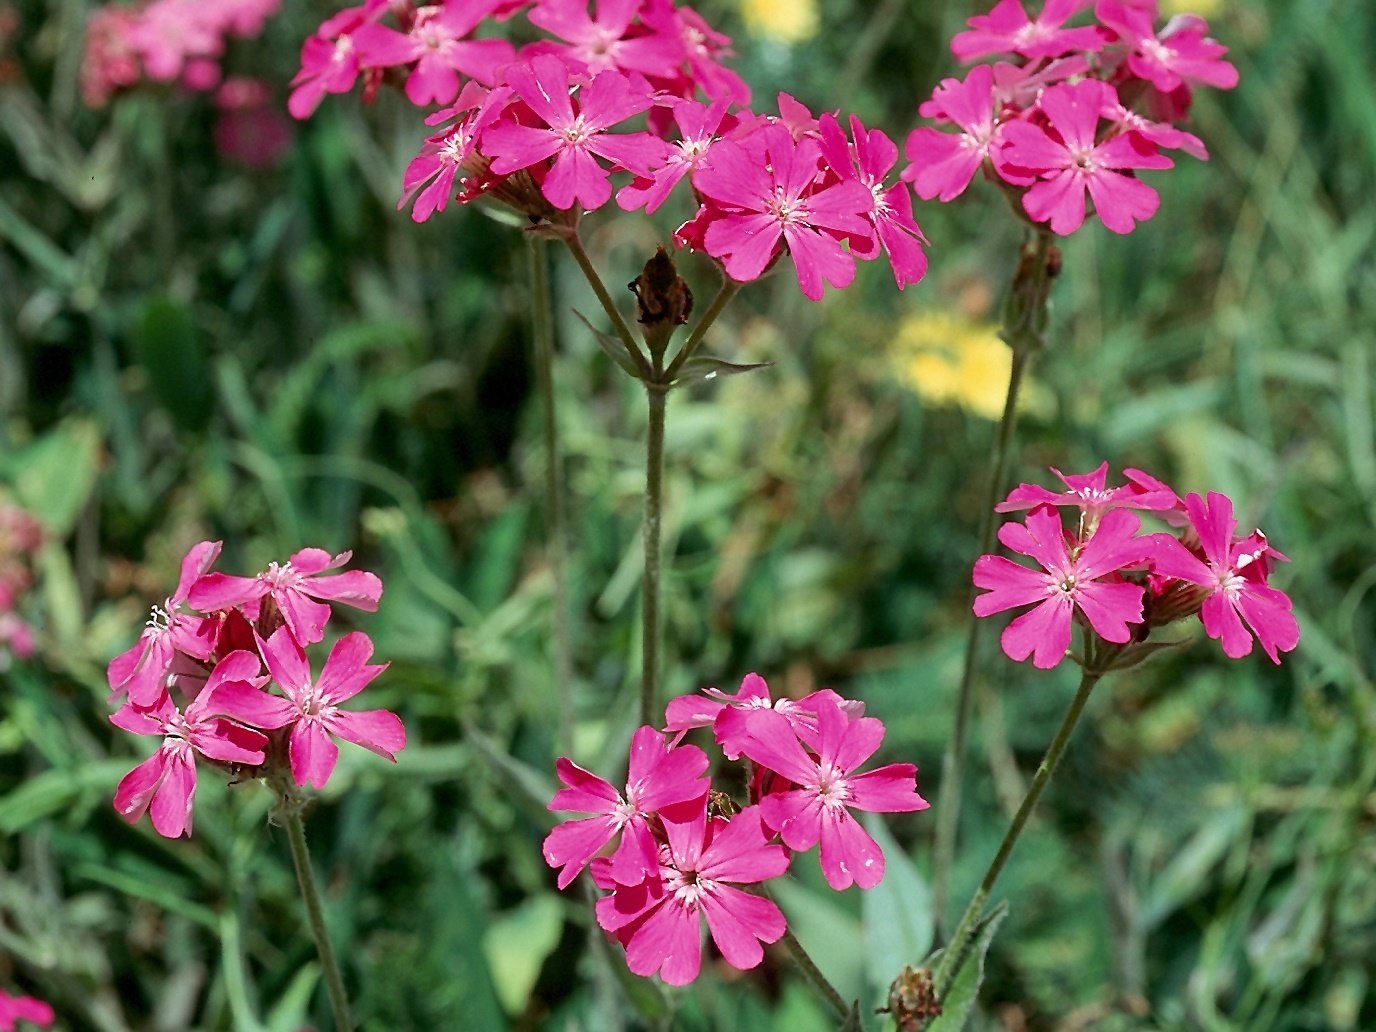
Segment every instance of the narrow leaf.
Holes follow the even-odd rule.
[[[574,313],[581,322],[589,329],[602,351],[606,354],[621,368],[629,375],[637,379],[641,379],[640,373],[631,357],[626,351],[621,340],[613,336],[600,331],[580,312],[575,309]]]
[[[710,356],[698,355],[686,361],[674,381],[673,386],[682,386],[693,383],[711,381],[722,377],[766,368],[772,366],[773,362],[742,364],[734,363]]]
[[[1007,903],[1003,902],[994,907],[977,928],[970,952],[942,1001],[942,1012],[928,1027],[928,1032],[960,1032],[965,1028],[984,977],[986,954],[997,930],[1008,911]]]

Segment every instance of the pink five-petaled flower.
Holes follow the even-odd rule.
[[[1159,535],[1153,565],[1155,573],[1174,577],[1207,587],[1210,591],[1199,614],[1209,636],[1220,641],[1226,655],[1237,659],[1252,652],[1252,637],[1243,625],[1244,620],[1273,662],[1279,664],[1279,653],[1296,648],[1300,633],[1288,596],[1265,583],[1268,558],[1285,559],[1283,555],[1267,546],[1261,534],[1235,541],[1236,521],[1231,500],[1221,493],[1209,492],[1207,503],[1193,492],[1185,500],[1186,512],[1199,538],[1204,555],[1203,562],[1172,537]]]
[[[1040,485],[1024,483],[1015,488],[994,510],[1000,513],[1027,510],[1043,504],[1079,507],[1082,513],[1081,523],[1085,533],[1092,531],[1104,513],[1118,506],[1151,511],[1162,511],[1175,508],[1180,502],[1174,491],[1162,482],[1139,470],[1128,468],[1123,473],[1129,483],[1110,489],[1105,486],[1109,465],[1106,460],[1100,467],[1088,474],[1064,474],[1053,466],[1051,470],[1066,486],[1065,492],[1054,492]]]
[[[716,739],[728,760],[740,758],[748,731],[748,715],[758,709],[773,709],[787,719],[800,739],[811,748],[815,748],[818,734],[815,703],[819,699],[838,704],[851,718],[863,716],[864,703],[844,699],[830,689],[822,689],[796,700],[784,696],[772,701],[766,680],[755,672],[745,675],[737,695],[730,695],[716,688],[704,688],[702,693],[682,696],[671,700],[666,707],[666,732],[676,733],[675,744],[689,730],[699,727],[713,726]]]
[[[658,869],[658,851],[648,819],[661,808],[706,796],[708,781],[701,777],[709,762],[704,751],[692,746],[667,748],[660,732],[647,725],[636,730],[631,745],[625,797],[610,784],[563,757],[557,760],[557,774],[566,787],[558,791],[549,805],[549,810],[591,813],[598,816],[566,822],[553,829],[543,842],[543,855],[550,868],[561,868],[557,886],[563,890],[600,850],[620,832],[621,840],[611,859],[611,876],[618,884],[637,885]]]
[[[531,23],[567,41],[567,46],[558,46],[559,53],[586,67],[590,75],[613,68],[649,74],[662,74],[682,62],[683,54],[677,39],[653,32],[627,35],[642,5],[642,0],[597,0],[595,19],[589,16],[587,0],[541,0],[528,16]]]
[[[349,633],[335,643],[318,678],[312,681],[308,658],[286,628],[280,628],[268,639],[258,643],[272,679],[285,695],[285,699],[242,685],[228,687],[218,702],[219,712],[270,731],[290,725],[289,758],[294,778],[299,787],[309,783],[323,789],[337,762],[338,750],[331,736],[357,744],[391,761],[406,744],[406,731],[399,717],[389,710],[345,711],[338,707],[359,693],[390,664],[366,665],[373,651],[372,641],[362,632]]]
[[[136,767],[119,782],[113,804],[123,818],[133,824],[148,810],[156,832],[171,839],[191,831],[193,802],[196,786],[194,753],[222,762],[258,765],[264,761],[265,735],[227,719],[223,702],[238,691],[253,692],[265,679],[258,676],[261,665],[257,656],[245,651],[235,651],[217,664],[201,694],[181,714],[165,690],[151,707],[140,710],[127,703],[109,717],[116,726],[136,734],[162,736],[163,743],[154,755]]]
[[[1030,511],[1025,524],[1010,523],[1000,527],[999,540],[1011,550],[1035,559],[1044,569],[1032,570],[1001,556],[983,555],[974,563],[973,584],[989,592],[974,599],[975,616],[983,617],[1023,605],[1036,604],[1035,608],[1011,621],[1000,641],[1007,656],[1020,662],[1032,654],[1035,667],[1052,669],[1064,658],[1070,643],[1073,610],[1078,607],[1102,639],[1121,644],[1131,639],[1128,624],[1143,621],[1143,588],[1118,580],[1104,580],[1123,568],[1141,561],[1151,552],[1151,541],[1135,537],[1141,519],[1125,509],[1113,509],[1103,515],[1092,535],[1069,550],[1059,513],[1048,505]]]
[[[872,193],[852,178],[813,192],[822,161],[819,142],[809,137],[795,141],[788,128],[778,123],[765,125],[741,141],[723,139],[713,146],[709,161],[693,174],[693,183],[700,192],[713,200],[723,211],[706,229],[703,246],[710,255],[722,259],[726,273],[741,283],[758,278],[774,258],[781,239],[793,259],[800,289],[810,300],[819,301],[824,294],[824,282],[838,289],[850,285],[855,275],[855,259],[844,250],[831,231],[865,237],[872,231],[865,216],[873,206]]]
[[[364,571],[352,571],[326,576],[318,575],[348,563],[353,553],[346,551],[332,557],[323,549],[307,548],[294,553],[284,566],[271,562],[268,570],[252,579],[213,572],[201,578],[191,589],[189,599],[191,606],[206,612],[229,609],[238,606],[254,606],[250,618],[257,619],[256,604],[266,596],[271,596],[296,641],[304,647],[323,640],[324,627],[330,616],[330,607],[317,600],[323,599],[346,604],[372,613],[377,610],[383,586],[377,575]]]
[[[623,941],[630,971],[645,978],[658,972],[665,983],[681,987],[695,980],[701,968],[701,915],[725,960],[742,971],[757,966],[763,957],[762,943],[778,942],[786,929],[785,917],[773,902],[733,886],[761,882],[784,874],[791,860],[783,846],[769,843],[758,806],[747,807],[730,820],[718,817],[708,821],[706,797],[663,814],[668,843],[661,851],[659,866],[646,883],[636,886],[613,885],[614,893],[597,901],[598,923]]]
[[[684,176],[701,165],[716,139],[726,113],[728,102],[720,98],[708,106],[692,100],[675,99],[672,103],[673,117],[679,128],[681,139],[666,153],[664,162],[654,169],[650,178],[638,179],[618,191],[616,201],[622,209],[628,211],[643,207],[646,214],[652,214],[661,206]]]
[[[1114,170],[1171,167],[1173,162],[1140,134],[1130,131],[1097,143],[1096,130],[1104,111],[1117,103],[1116,91],[1109,84],[1091,79],[1072,84],[1063,83],[1047,88],[1039,103],[1056,135],[1026,121],[1013,122],[1004,127],[1003,160],[1010,165],[1038,174],[1044,179],[1028,189],[1023,198],[1023,208],[1034,221],[1047,222],[1054,233],[1067,236],[1081,226],[1086,215],[1085,196],[1086,189],[1104,226],[1118,234],[1131,232],[1136,222],[1150,218],[1159,207],[1159,195],[1150,186]]]
[[[499,5],[500,0],[451,0],[441,5],[418,6],[408,34],[374,23],[363,25],[353,33],[353,41],[359,52],[360,63],[369,67],[387,67],[415,63],[404,87],[408,100],[419,106],[451,103],[460,91],[460,72],[484,83],[494,82],[501,67],[514,59],[516,53],[508,41],[496,39],[467,39],[468,34]]]
[[[876,259],[881,248],[888,255],[898,289],[920,281],[927,271],[928,261],[922,246],[928,242],[913,217],[911,200],[906,183],[901,181],[887,187],[883,181],[898,160],[898,149],[891,139],[879,130],[867,131],[858,116],[850,115],[851,144],[833,114],[824,114],[819,121],[823,152],[830,167],[840,178],[857,181],[871,193],[872,205],[867,216],[873,231],[867,237],[851,239],[851,252],[862,259]]]
[[[1092,52],[1101,49],[1108,37],[1098,26],[1064,29],[1064,22],[1092,4],[1093,0],[1048,0],[1043,10],[1035,19],[1029,18],[1020,0],[1001,0],[988,14],[972,17],[967,23],[971,28],[956,35],[951,42],[951,51],[963,63],[994,54],[1014,53],[1029,58],[1055,57],[1074,51]]]
[[[512,92],[506,86],[490,90],[475,81],[466,84],[455,105],[427,118],[427,124],[435,124],[463,114],[461,118],[446,130],[427,139],[420,152],[409,164],[404,174],[403,195],[397,205],[399,211],[414,195],[413,222],[422,222],[435,212],[444,210],[450,197],[456,175],[472,157],[480,134],[499,117]],[[460,200],[468,200],[466,186]]]
[[[1222,59],[1228,48],[1205,36],[1208,24],[1196,16],[1183,16],[1169,22],[1158,38],[1153,26],[1154,4],[1149,8],[1119,0],[1099,0],[1095,10],[1096,17],[1118,35],[1129,50],[1128,67],[1133,74],[1152,83],[1166,94],[1187,83],[1200,83],[1223,89],[1235,88],[1239,79],[1236,67]]]
[[[853,772],[878,750],[886,730],[878,718],[867,717],[851,720],[835,702],[820,700],[815,704],[818,728],[816,757],[804,749],[787,719],[770,709],[749,714],[749,733],[744,752],[750,759],[792,781],[794,789],[766,794],[759,805],[766,825],[778,831],[786,847],[804,851],[820,841],[820,863],[825,879],[834,890],[844,890],[854,883],[867,890],[884,878],[885,860],[881,849],[850,813],[851,809],[875,812],[905,812],[926,809],[929,804],[916,791],[916,766],[906,763],[892,764],[859,774]]]
[[[193,546],[183,559],[178,586],[162,607],[154,607],[146,628],[134,646],[110,662],[107,669],[107,678],[111,691],[111,700],[126,692],[131,703],[140,707],[150,707],[157,701],[165,685],[166,677],[178,651],[203,661],[209,658],[215,645],[216,622],[197,615],[178,611],[194,586],[216,560],[222,543],[206,541]]]
[[[13,997],[0,988],[0,1032],[15,1032],[17,1021],[23,1020],[45,1028],[51,1026],[55,1017],[52,1007],[46,1002],[33,997],[23,996]]]
[[[491,169],[495,174],[508,174],[554,157],[554,163],[542,185],[544,196],[557,208],[568,211],[576,202],[589,211],[605,204],[611,195],[609,173],[594,156],[606,158],[645,178],[668,150],[668,144],[648,133],[610,134],[607,129],[651,107],[654,94],[640,75],[628,76],[614,70],[603,71],[579,90],[579,111],[575,113],[570,97],[568,68],[557,57],[537,56],[528,64],[512,64],[506,71],[507,83],[547,126],[541,127],[500,120],[483,134],[483,151],[493,158]]]
[[[340,11],[321,25],[316,34],[305,41],[301,51],[301,67],[290,83],[292,90],[287,103],[289,112],[297,119],[308,119],[327,94],[343,94],[352,89],[360,72],[359,55],[351,34],[373,16],[369,5],[350,8]]]
[[[912,183],[916,193],[924,200],[938,199],[945,203],[962,194],[985,159],[993,161],[1001,176],[1011,182],[1025,184],[1033,181],[1033,177],[1004,173],[1000,150],[1004,126],[997,121],[994,100],[994,71],[989,65],[979,65],[970,71],[963,82],[953,78],[944,79],[920,110],[924,116],[948,119],[962,130],[959,134],[943,132],[931,127],[919,127],[910,133],[905,145],[905,156],[910,163],[901,173],[901,178]]]

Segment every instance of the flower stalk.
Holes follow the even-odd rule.
[[[296,875],[306,909],[308,922],[321,964],[336,1029],[345,1032],[354,1028],[339,965],[328,935],[318,888],[311,863],[300,807],[289,802],[282,809],[281,818],[286,828]]]
[[[1033,354],[1045,347],[1050,291],[1060,267],[1060,255],[1048,232],[1037,229],[1023,246],[1004,309],[1001,337],[1013,351],[1004,409],[995,435],[981,514],[978,555],[990,552],[994,541],[996,512],[1010,465],[1016,426],[1017,403]],[[972,618],[968,627],[952,737],[944,755],[938,799],[933,883],[934,913],[939,927],[944,915],[951,867],[954,860],[966,749],[975,689],[975,675],[982,621]],[[971,604],[978,591],[972,586],[970,594]]]
[[[553,579],[553,660],[559,700],[559,748],[562,754],[570,753],[573,722],[573,662],[567,586],[567,546],[562,455],[559,449],[553,374],[553,352],[552,299],[545,248],[542,240],[531,233],[527,236],[532,302],[532,332],[534,340],[537,386],[542,412],[545,477],[546,513],[549,521],[547,548]]]
[[[1082,714],[1091,692],[1103,674],[1103,670],[1095,665],[1086,665],[1077,691],[1022,801],[1005,834],[996,854],[968,905],[938,964],[933,980],[939,1000],[948,992],[968,954],[978,922],[991,893],[1040,797],[1061,759],[1072,733]]]

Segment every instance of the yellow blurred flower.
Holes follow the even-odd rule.
[[[790,44],[800,43],[814,37],[818,30],[819,18],[816,0],[741,0],[742,17],[750,31],[757,35],[769,36]]]
[[[1161,15],[1168,18],[1178,14],[1195,14],[1205,18],[1211,18],[1217,16],[1226,5],[1224,0],[1162,0],[1160,5]]]
[[[977,321],[956,311],[930,311],[908,316],[899,326],[891,348],[898,378],[921,398],[934,405],[957,405],[992,422],[1001,418],[1011,369],[1011,351],[997,335],[996,325]],[[1043,390],[1025,381],[1020,408],[1044,409],[1049,400]]]

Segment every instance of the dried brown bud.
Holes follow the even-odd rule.
[[[661,246],[646,263],[641,274],[627,286],[636,296],[638,309],[637,318],[642,327],[646,342],[653,351],[662,354],[675,327],[686,323],[692,311],[693,296],[685,280],[677,274],[676,266],[665,248]]]
[[[915,1032],[927,1021],[940,1015],[942,1010],[930,973],[926,968],[916,968],[905,965],[904,969],[890,987],[887,1006],[876,1009],[876,1013],[888,1013],[892,1015],[898,1028],[904,1032]]]

